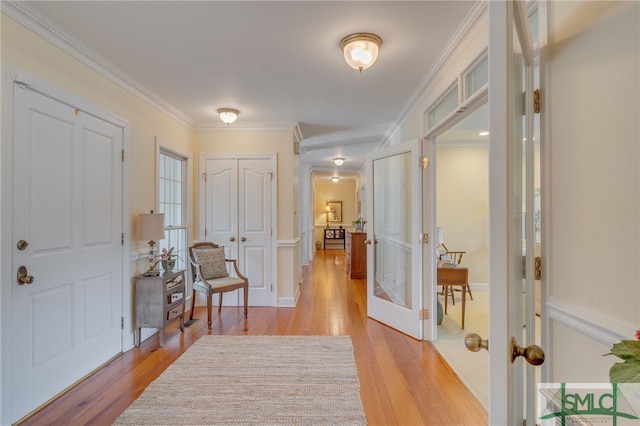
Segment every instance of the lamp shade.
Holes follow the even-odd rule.
[[[142,240],[151,241],[157,241],[165,238],[164,227],[164,213],[149,213],[145,214],[140,214],[140,234],[139,238]]]
[[[361,72],[373,65],[377,58],[380,47],[382,43],[382,39],[377,35],[370,33],[354,33],[343,38],[339,44],[343,52],[345,60],[349,66]]]

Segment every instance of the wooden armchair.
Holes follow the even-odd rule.
[[[188,249],[193,282],[193,292],[190,317],[192,321],[194,312],[196,295],[196,291],[206,294],[207,300],[208,322],[208,328],[211,328],[212,320],[212,295],[218,293],[219,295],[218,313],[221,312],[223,293],[242,288],[244,291],[244,317],[247,318],[248,306],[248,278],[241,273],[235,259],[225,259],[224,248],[212,242],[196,243]],[[233,277],[229,276],[226,266],[227,263],[232,263],[237,277]]]

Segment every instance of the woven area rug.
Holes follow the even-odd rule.
[[[367,423],[360,397],[360,386],[354,359],[351,339],[347,336],[213,336],[205,335],[193,344],[183,355],[167,368],[116,421],[116,425],[228,425],[232,424],[253,425],[363,425]]]

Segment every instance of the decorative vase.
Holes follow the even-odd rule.
[[[358,224],[360,223],[356,224],[355,225],[356,232],[362,232],[363,230],[363,224]]]
[[[165,274],[171,273],[175,267],[176,259],[171,259],[167,260],[162,260],[161,263],[163,269]]]

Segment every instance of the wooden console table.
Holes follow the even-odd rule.
[[[326,248],[327,239],[330,242],[342,240],[344,250],[346,245],[345,236],[345,229],[341,228],[325,228],[324,231],[324,236],[323,249],[327,249]]]

